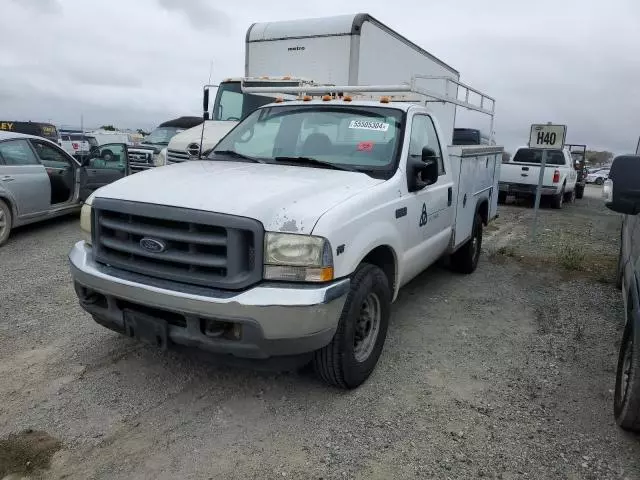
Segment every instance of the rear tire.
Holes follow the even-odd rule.
[[[555,209],[561,209],[563,205],[564,201],[564,186],[561,191],[558,195],[554,195],[552,198],[552,207]]]
[[[481,216],[476,213],[472,233],[472,237],[459,249],[451,256],[451,265],[454,270],[460,273],[468,274],[472,273],[476,270],[479,260],[482,242],[482,227],[483,225]]]
[[[584,191],[585,187],[583,186],[576,186],[576,198],[578,199],[582,199],[584,195]]]
[[[6,242],[9,237],[11,231],[12,225],[12,215],[11,210],[6,201],[0,200],[0,247]]]
[[[370,375],[374,369],[380,356],[385,341],[390,313],[391,291],[387,277],[381,269],[374,265],[362,264],[352,277],[350,290],[341,314],[337,330],[331,342],[325,347],[314,353],[313,364],[317,375],[327,384],[344,389],[353,389],[362,384]]]
[[[600,186],[601,185],[602,185],[604,181],[603,178],[599,177],[595,180],[595,184]]]
[[[640,355],[637,331],[629,312],[628,315],[627,323],[625,327],[618,358],[614,399],[614,416],[618,425],[625,430],[640,432]]]

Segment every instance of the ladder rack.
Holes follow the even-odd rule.
[[[266,87],[246,86],[242,83],[242,91],[246,93],[279,94],[297,94],[301,96],[314,96],[333,95],[339,97],[349,94],[356,94],[360,97],[372,97],[376,94],[388,94],[390,102],[428,102],[448,103],[490,116],[491,121],[490,134],[493,138],[493,128],[495,112],[495,99],[453,78],[444,76],[414,75],[409,83],[390,85],[326,85],[316,84],[293,86],[270,86]],[[432,89],[426,88],[420,84],[430,82],[444,82],[444,94]],[[474,96],[477,101],[472,102]],[[455,96],[449,94],[450,90]]]

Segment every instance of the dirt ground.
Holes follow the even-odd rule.
[[[0,477],[46,479],[313,479],[468,478],[533,479],[640,479],[640,445],[636,436],[622,432],[615,424],[612,413],[614,374],[623,319],[620,294],[611,283],[618,249],[619,218],[603,207],[595,187],[589,187],[587,197],[559,211],[544,208],[540,213],[538,242],[528,240],[532,210],[528,205],[501,205],[500,216],[486,231],[481,264],[472,276],[457,275],[441,267],[431,268],[405,288],[394,306],[386,346],[373,376],[356,391],[342,392],[324,386],[310,373],[280,373],[228,366],[209,356],[172,351],[164,354],[98,326],[79,308],[69,278],[65,255],[79,235],[77,217],[18,230],[0,251],[0,449]]]

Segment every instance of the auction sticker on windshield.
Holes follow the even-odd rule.
[[[389,127],[389,123],[380,122],[372,121],[356,120],[352,120],[350,123],[348,128],[353,129],[360,129],[369,130],[382,131],[386,132]]]

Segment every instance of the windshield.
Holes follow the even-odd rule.
[[[143,142],[145,143],[161,145],[168,145],[171,139],[178,133],[184,130],[176,127],[159,127],[152,131],[148,136],[144,138]]]
[[[524,148],[526,149],[519,149],[513,158],[513,162],[520,163],[524,163],[541,164],[542,160],[542,150],[532,149]],[[546,164],[551,165],[564,165],[565,161],[563,153],[561,150],[548,150]]]
[[[212,120],[223,121],[239,121],[243,119],[253,111],[260,107],[273,102],[276,97],[242,93],[240,82],[227,82],[220,85],[218,89],[213,109],[213,113]],[[246,86],[278,86],[289,85],[293,86],[298,85],[298,82],[253,82],[255,83],[247,82]]]
[[[375,171],[394,170],[402,133],[401,128],[403,112],[394,108],[376,107],[357,107],[313,105],[305,106],[282,106],[263,108],[253,113],[221,141],[209,158],[215,159],[223,152],[235,152],[242,155],[267,161],[284,161],[301,157],[310,158],[338,166],[348,167],[364,171]]]

